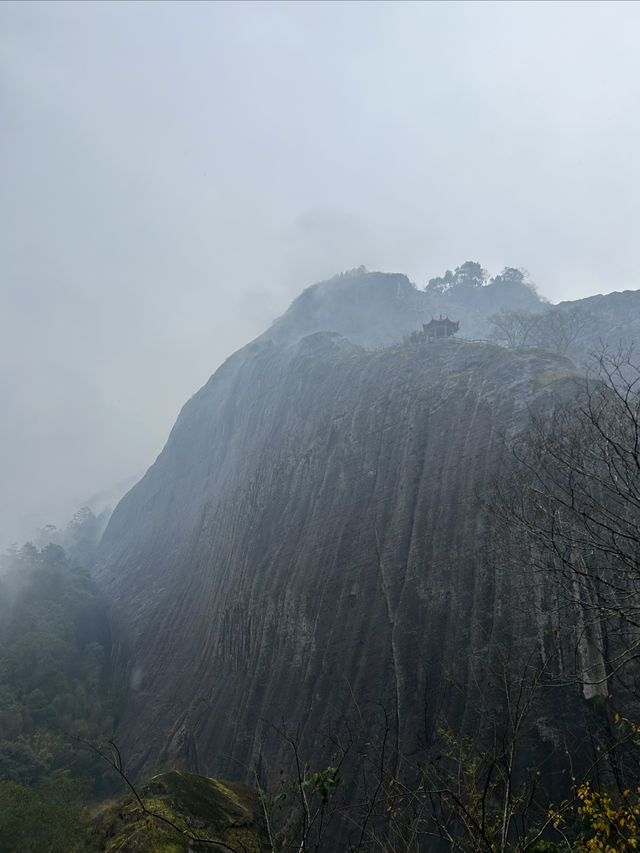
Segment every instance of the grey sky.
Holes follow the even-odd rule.
[[[470,258],[496,273],[505,265],[525,266],[543,294],[554,301],[639,286],[637,244],[640,228],[640,5],[636,3],[365,3],[153,3],[5,2],[0,5],[0,265],[0,400],[0,544],[23,539],[34,525],[63,522],[89,496],[145,469],[160,451],[180,407],[227,355],[263,330],[304,286],[354,266],[405,272],[419,284]]]

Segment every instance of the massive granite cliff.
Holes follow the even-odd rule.
[[[416,753],[444,718],[459,726],[473,714],[475,687],[497,661],[496,649],[508,649],[525,637],[542,647],[551,642],[558,611],[550,593],[526,567],[501,560],[490,487],[511,465],[504,444],[525,427],[530,407],[549,405],[570,379],[573,365],[565,358],[542,350],[511,351],[486,343],[447,342],[418,346],[389,345],[426,319],[422,297],[403,275],[365,274],[309,289],[266,334],[231,357],[184,407],[164,449],[144,478],[120,502],[103,537],[95,576],[111,598],[130,686],[118,737],[131,768],[149,770],[170,759],[196,772],[250,780],[255,765],[276,767],[285,746],[270,728],[285,720],[310,748],[355,699],[361,709],[380,703],[392,718],[395,743],[403,753]],[[552,748],[559,742],[562,713],[552,723],[540,717],[538,736]],[[581,715],[582,695],[576,687],[564,714]]]

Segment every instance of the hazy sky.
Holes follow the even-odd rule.
[[[640,286],[638,240],[640,229],[640,3],[288,2],[5,2],[0,3],[0,401],[0,545],[24,539],[35,525],[63,522],[94,494],[144,470],[160,451],[182,403],[198,389],[226,356],[262,331],[307,284],[356,266],[405,272],[419,285],[468,259],[479,260],[493,275],[506,265],[526,267],[543,294],[554,301]]]

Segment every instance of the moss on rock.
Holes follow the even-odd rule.
[[[552,383],[568,379],[584,379],[584,373],[578,370],[570,368],[560,368],[556,369],[549,369],[539,373],[536,377],[537,388],[544,388]]]
[[[134,850],[138,853],[182,853],[186,851],[236,851],[240,853],[262,853],[266,848],[260,807],[257,795],[250,787],[175,770],[154,776],[152,780],[137,791],[145,809],[132,794],[110,804],[96,816],[89,849],[109,853],[127,853]]]

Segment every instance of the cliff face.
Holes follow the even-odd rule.
[[[577,363],[589,367],[593,362],[593,352],[597,353],[606,345],[613,353],[621,347],[626,349],[635,345],[640,341],[640,291],[626,291],[594,296],[568,303],[561,303],[559,307],[568,312],[569,316],[576,311],[586,313],[591,321],[586,324],[569,348],[568,353]]]
[[[112,600],[122,643],[120,657],[130,688],[117,740],[135,774],[171,763],[202,774],[253,781],[254,767],[272,770],[287,762],[287,745],[273,730],[284,722],[311,755],[341,716],[383,706],[389,717],[394,749],[419,757],[444,720],[471,732],[482,691],[509,661],[517,679],[523,662],[552,653],[554,673],[572,683],[576,667],[592,671],[599,661],[581,660],[580,614],[569,612],[524,560],[510,559],[492,501],[492,484],[508,471],[512,460],[504,445],[526,427],[530,409],[553,405],[557,395],[576,394],[570,361],[542,350],[510,351],[484,343],[445,342],[415,347],[391,346],[439,311],[401,275],[366,274],[309,287],[264,335],[231,357],[184,407],[160,457],[115,510],[101,543],[95,575]],[[544,694],[530,730],[531,748],[546,755],[546,777],[552,777],[559,745],[591,723],[579,683],[558,697]],[[601,325],[581,345],[616,335],[613,326],[631,322],[625,309],[636,294],[613,294],[596,302]],[[575,626],[555,651],[557,628]],[[461,312],[461,333],[468,337],[468,318]]]
[[[486,344],[445,343],[370,352],[334,332],[312,332],[286,317],[260,339],[232,356],[185,406],[161,455],[140,483],[119,504],[103,537],[96,576],[111,598],[122,633],[131,688],[118,739],[131,768],[150,770],[165,756],[196,772],[249,780],[257,762],[276,767],[285,746],[271,728],[285,720],[311,748],[356,699],[362,709],[381,703],[392,718],[395,742],[403,752],[414,753],[445,718],[456,726],[473,714],[477,681],[490,675],[496,648],[509,649],[523,636],[544,646],[554,629],[554,604],[525,566],[508,566],[492,544],[495,528],[489,487],[510,466],[503,442],[524,427],[530,405],[545,405],[569,361],[537,351],[515,353]],[[405,312],[402,276],[372,282]],[[354,323],[347,310],[334,316],[335,326]],[[546,725],[540,736],[553,742],[556,735]]]

